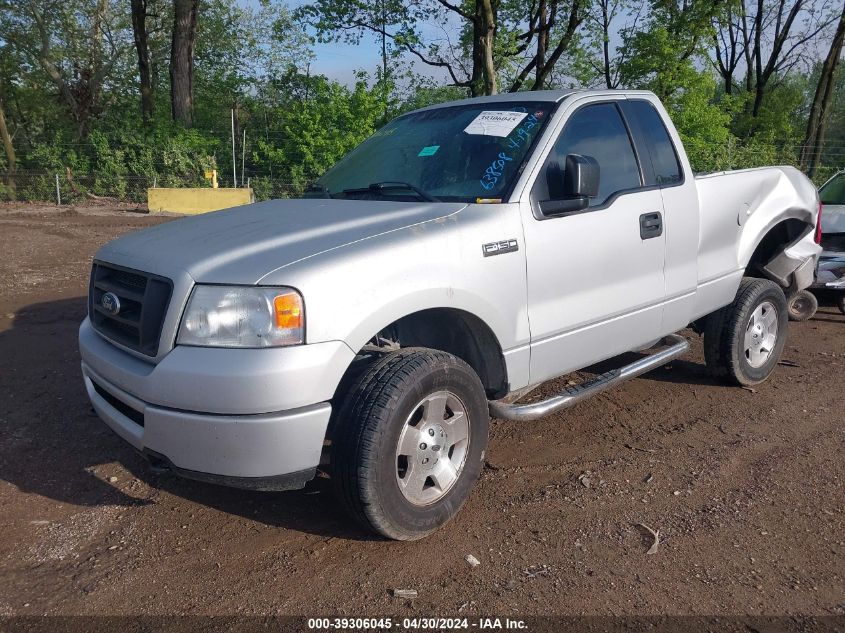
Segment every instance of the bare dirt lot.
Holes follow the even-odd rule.
[[[143,459],[98,421],[86,400],[79,367],[75,332],[86,311],[84,298],[91,257],[98,246],[120,234],[167,220],[119,209],[65,209],[0,206],[0,615],[71,614],[336,614],[363,615],[726,614],[843,615],[845,607],[845,317],[828,305],[812,321],[791,325],[783,364],[770,381],[752,391],[715,384],[704,371],[701,340],[688,331],[694,349],[686,358],[566,412],[534,423],[494,421],[486,470],[467,507],[445,529],[418,543],[376,541],[349,523],[336,506],[325,478],[290,494],[243,492],[150,473]],[[392,598],[394,587],[418,590],[414,601]],[[646,554],[653,539],[639,523],[660,531],[657,553]],[[463,560],[469,553],[482,563],[473,569]]]

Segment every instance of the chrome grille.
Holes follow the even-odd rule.
[[[163,323],[172,291],[172,282],[166,278],[110,264],[95,262],[92,268],[89,289],[89,314],[93,327],[108,338],[124,346],[150,356],[157,355]],[[103,295],[112,292],[119,300],[119,311],[114,313],[103,307]]]

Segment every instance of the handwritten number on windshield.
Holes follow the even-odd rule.
[[[480,183],[483,188],[488,191],[495,187],[504,173],[504,169],[508,162],[512,162],[514,159],[512,152],[516,152],[523,147],[530,137],[529,131],[537,125],[539,121],[535,114],[530,114],[507,140],[507,144],[511,151],[502,151],[498,155],[486,169],[481,178]]]
[[[506,163],[514,159],[504,152],[500,152],[497,158],[486,169],[481,181],[481,185],[487,190],[492,189],[503,174]]]

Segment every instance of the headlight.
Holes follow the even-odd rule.
[[[199,346],[255,348],[295,345],[304,343],[304,314],[302,297],[294,289],[281,287],[265,287],[196,285],[193,291],[182,319],[177,338],[177,344]]]

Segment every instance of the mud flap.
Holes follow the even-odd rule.
[[[815,258],[811,257],[804,258],[791,256],[786,252],[782,252],[763,267],[763,271],[767,277],[784,288],[788,288],[797,291],[809,287],[813,282],[815,271]]]

